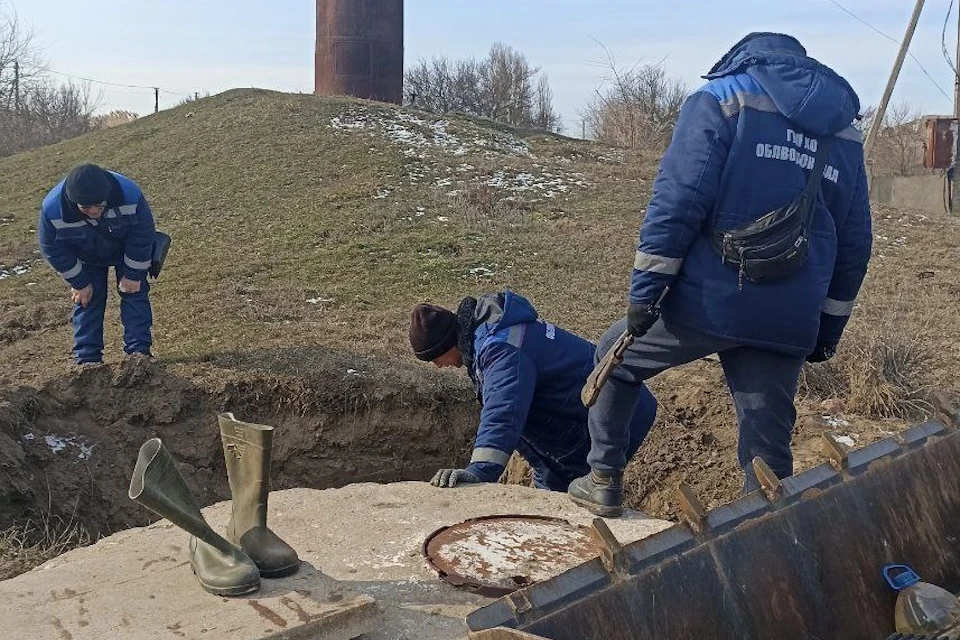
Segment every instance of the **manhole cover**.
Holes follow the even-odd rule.
[[[467,588],[482,595],[497,597],[550,578],[599,555],[602,548],[586,527],[576,526],[562,519],[542,516],[504,515],[474,518],[436,531],[425,540],[422,551],[428,562],[447,583]]]

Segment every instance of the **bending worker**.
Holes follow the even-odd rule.
[[[440,367],[465,367],[472,381],[481,409],[480,423],[471,460],[465,469],[440,469],[431,481],[435,486],[452,487],[461,483],[496,482],[515,450],[531,465],[536,488],[565,492],[571,480],[588,472],[587,455],[591,443],[587,427],[587,410],[580,400],[580,391],[592,369],[595,349],[592,343],[539,318],[530,301],[511,291],[463,298],[456,313],[436,305],[420,304],[413,308],[409,333],[411,346],[417,358]],[[641,384],[638,409],[629,423],[627,450],[634,452],[653,424],[656,412],[656,400]]]

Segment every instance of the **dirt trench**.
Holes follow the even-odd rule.
[[[272,464],[272,489],[337,487],[356,482],[428,479],[438,468],[468,455],[476,423],[476,404],[465,385],[434,379],[412,385],[386,370],[370,376],[337,366],[310,377],[222,369],[214,365],[168,368],[150,360],[129,360],[124,363],[70,371],[38,388],[22,387],[0,392],[0,530],[45,513],[80,522],[94,538],[157,519],[126,495],[140,445],[151,437],[160,437],[180,465],[180,471],[202,506],[230,498],[216,416],[219,411],[232,411],[240,419],[276,426]]]

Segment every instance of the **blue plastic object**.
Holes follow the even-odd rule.
[[[920,578],[909,566],[898,564],[889,564],[883,566],[882,571],[884,577],[891,588],[895,591],[900,591],[919,582]],[[899,570],[901,573],[892,574],[893,570]]]

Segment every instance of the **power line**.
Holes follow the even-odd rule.
[[[883,37],[901,46],[901,41],[885,33],[858,16],[835,0],[827,0],[831,3],[864,25]],[[908,50],[908,54],[920,68],[927,77],[948,100],[952,99],[927,70],[916,56]]]
[[[110,86],[125,88],[138,89],[153,91],[158,91],[162,93],[186,97],[191,95],[158,87],[118,83],[114,82],[85,77],[69,74],[45,67],[37,67],[38,70],[77,80]]]
[[[960,75],[951,57],[946,48],[946,29],[952,10],[954,0],[950,0],[950,2],[944,22],[941,41],[942,43],[942,51],[945,59],[948,65],[955,75]]]

